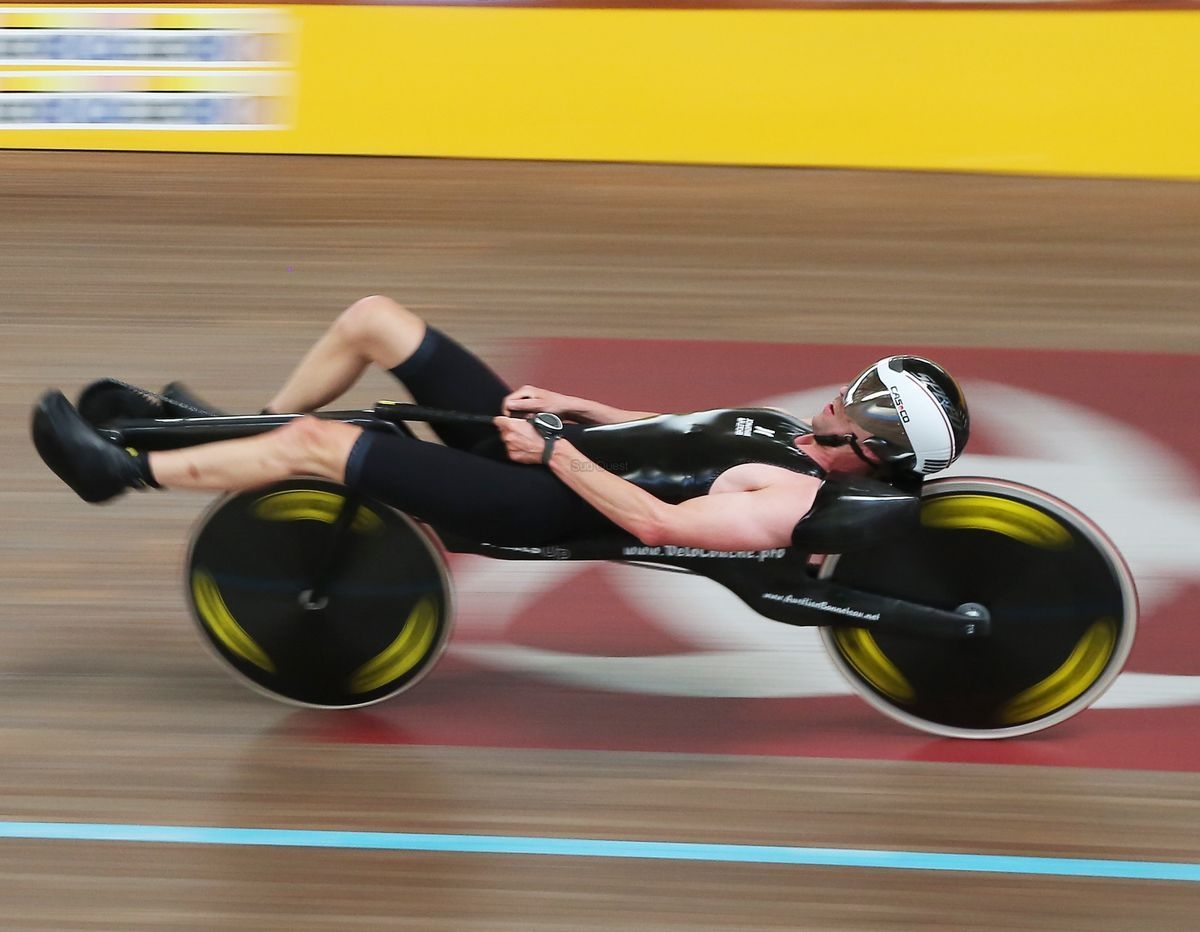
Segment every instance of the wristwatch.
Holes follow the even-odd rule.
[[[542,464],[548,466],[552,455],[554,444],[563,431],[563,421],[558,415],[547,412],[542,412],[535,415],[531,420],[534,427],[540,435],[544,438],[545,444],[541,460]]]

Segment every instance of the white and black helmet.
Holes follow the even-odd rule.
[[[881,360],[861,373],[846,389],[844,404],[846,417],[871,434],[870,438],[859,442],[891,467],[920,475],[926,475],[945,469],[958,458],[967,442],[969,434],[969,414],[964,396],[956,381],[938,364],[919,356],[895,355]]]

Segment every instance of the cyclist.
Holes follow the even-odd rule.
[[[943,469],[959,456],[970,432],[966,403],[956,382],[935,363],[912,356],[895,355],[870,366],[806,423],[776,409],[755,408],[672,414],[625,410],[527,385],[514,391],[477,357],[401,305],[384,296],[370,296],[348,307],[302,360],[263,412],[307,414],[340,397],[372,363],[392,372],[420,404],[495,416],[492,425],[438,425],[439,444],[345,423],[304,417],[261,435],[154,453],[120,449],[103,438],[58,391],[45,394],[34,412],[34,444],[50,468],[87,502],[107,501],[131,487],[239,491],[300,474],[328,478],[387,503],[441,530],[497,544],[535,545],[618,527],[644,543],[731,551],[796,546],[823,552],[846,548],[847,538],[900,526],[915,516],[914,490],[924,475]],[[139,414],[169,401],[152,396],[129,399]]]

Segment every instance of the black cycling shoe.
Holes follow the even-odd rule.
[[[102,427],[117,419],[150,419],[170,416],[163,413],[163,400],[155,394],[128,383],[112,378],[103,378],[89,384],[80,394],[75,406],[84,420],[96,427]]]
[[[209,404],[198,397],[181,382],[174,381],[162,388],[159,393],[164,403],[164,408],[169,412],[159,416],[168,417],[206,417],[228,416],[227,413]]]
[[[119,419],[166,419],[196,417],[224,416],[224,413],[202,401],[179,382],[169,383],[158,394],[114,378],[103,378],[88,385],[80,394],[75,406],[84,420],[96,427],[104,427]]]
[[[146,488],[147,484],[135,459],[129,452],[107,441],[91,426],[59,391],[51,390],[44,394],[34,409],[31,428],[34,445],[46,465],[86,502],[97,503],[113,498],[130,488]]]

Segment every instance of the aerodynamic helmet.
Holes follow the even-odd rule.
[[[938,364],[917,356],[897,355],[881,360],[861,373],[846,389],[843,406],[848,419],[871,434],[870,438],[860,442],[891,467],[919,475],[926,475],[945,469],[958,458],[967,442],[969,433],[969,414],[963,393],[955,380]]]

